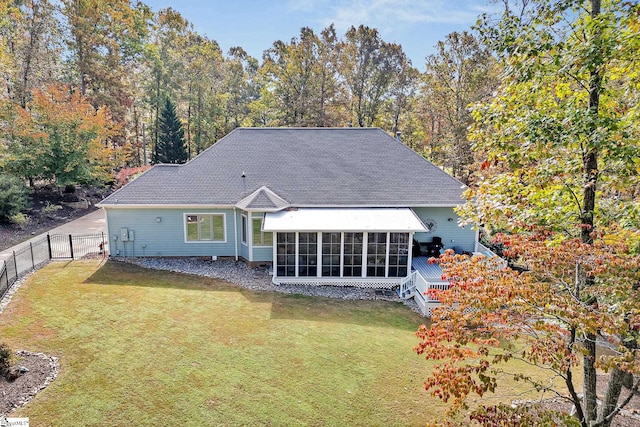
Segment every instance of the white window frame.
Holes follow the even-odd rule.
[[[188,244],[216,244],[227,243],[227,228],[226,213],[222,212],[198,212],[196,213],[184,213],[183,217],[184,233],[184,242]],[[188,240],[188,228],[187,217],[190,216],[222,216],[223,220],[223,230],[224,240]]]
[[[249,220],[248,216],[244,213],[242,213],[241,216],[241,243],[246,246],[250,245],[249,244],[249,229],[248,231],[249,224]]]

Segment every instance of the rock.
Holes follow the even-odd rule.
[[[20,368],[27,369],[23,367],[16,367],[14,366],[9,368],[6,374],[6,378],[8,382],[12,382],[16,380],[18,378],[25,373]]]

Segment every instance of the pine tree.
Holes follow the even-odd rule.
[[[160,116],[158,131],[158,141],[154,155],[154,163],[184,163],[188,158],[184,143],[184,130],[177,114],[175,105],[168,96]]]

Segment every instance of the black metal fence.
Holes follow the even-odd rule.
[[[108,241],[105,237],[104,233],[87,235],[65,235],[53,234],[31,242],[17,251],[13,251],[9,258],[0,262],[0,299],[4,296],[11,286],[22,274],[40,267],[48,261],[54,259],[77,259],[89,257],[106,257]]]

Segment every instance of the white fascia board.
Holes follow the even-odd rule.
[[[410,208],[364,208],[320,209],[309,208],[303,209],[282,211],[273,213],[266,213],[263,226],[264,231],[279,232],[293,232],[298,231],[303,232],[326,231],[338,232],[346,231],[381,232],[424,232],[429,231],[422,222]]]

